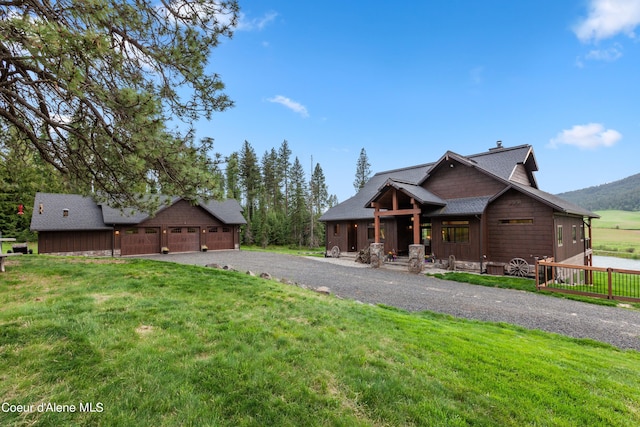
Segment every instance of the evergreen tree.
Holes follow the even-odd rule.
[[[230,199],[241,201],[241,191],[239,183],[239,157],[237,152],[234,152],[227,157],[225,173],[226,181],[226,197]]]
[[[0,132],[0,233],[6,237],[13,237],[21,241],[33,241],[37,238],[29,229],[35,195],[37,191],[46,192],[62,192],[69,191],[70,187],[50,164],[45,163],[28,148],[28,144],[21,140],[19,133],[10,129],[6,132]],[[18,214],[20,205],[22,205],[22,215]]]
[[[83,1],[59,0],[53,1],[3,1],[0,13],[0,130],[16,129],[31,150],[77,185],[108,199],[112,205],[152,209],[158,202],[139,197],[139,191],[156,179],[165,192],[192,198],[206,195],[210,190],[205,147],[193,142],[194,123],[201,117],[207,118],[232,106],[230,99],[223,93],[224,86],[218,75],[209,71],[208,62],[211,52],[225,36],[230,38],[240,12],[236,0],[190,0],[153,2],[147,1],[101,0]],[[165,122],[178,119],[184,123],[174,133],[168,132]]]
[[[289,207],[289,215],[291,230],[292,241],[299,246],[305,246],[306,234],[309,223],[309,211],[307,207],[308,193],[305,177],[304,170],[298,158],[296,156],[293,165],[291,168],[290,179],[290,183],[291,191]]]
[[[369,179],[371,174],[370,164],[365,150],[366,149],[362,148],[358,159],[356,168],[355,179],[353,184],[356,191],[357,192],[364,186]]]
[[[287,140],[284,140],[281,145],[278,152],[278,169],[284,188],[283,195],[284,193],[284,203],[285,215],[288,211],[289,201],[289,172],[291,165],[290,159],[292,152],[289,147]]]
[[[316,164],[310,180],[310,184],[311,216],[311,237],[310,246],[317,247],[319,241],[321,241],[324,234],[324,228],[318,219],[327,206],[328,192],[323,171],[319,163]]]
[[[247,221],[247,225],[245,228],[245,241],[248,243],[254,243],[253,231],[252,229],[253,225],[254,213],[256,209],[261,185],[261,175],[256,154],[253,148],[249,142],[245,140],[239,155],[239,181],[243,191],[245,217]]]

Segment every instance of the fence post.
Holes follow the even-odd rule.
[[[608,299],[613,299],[612,284],[612,271],[613,269],[609,267],[608,269],[607,267],[608,285]]]

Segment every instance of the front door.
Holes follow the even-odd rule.
[[[358,226],[357,223],[352,222],[349,224],[348,231],[348,246],[347,250],[350,252],[354,252],[358,250],[358,246],[357,235]]]

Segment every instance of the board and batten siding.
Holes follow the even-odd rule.
[[[584,240],[582,232],[584,231],[583,218],[574,216],[556,214],[554,218],[555,226],[554,240],[556,248],[555,258],[558,263],[572,258],[580,254],[584,254]],[[558,242],[558,228],[562,226],[562,243]],[[575,226],[575,240],[573,233]]]
[[[452,161],[453,168],[444,166],[433,172],[422,187],[444,199],[452,199],[494,195],[504,189],[505,185],[472,167],[464,165],[458,162]]]
[[[540,202],[514,190],[510,190],[489,205],[486,212],[487,242],[487,253],[488,261],[497,262],[507,262],[516,257],[525,259],[529,263],[536,262],[532,256],[554,256],[554,235],[553,212],[552,208]],[[531,220],[531,223],[509,222],[512,220]]]
[[[95,231],[40,231],[38,234],[38,252],[50,254],[87,254],[100,255],[111,253],[113,242],[113,234],[111,230],[99,230]]]

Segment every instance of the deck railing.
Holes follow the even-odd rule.
[[[640,271],[566,264],[555,262],[551,259],[536,261],[536,286],[538,290],[575,294],[610,299],[636,302],[640,302]]]

